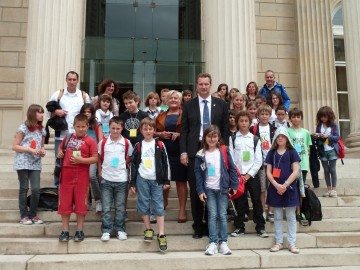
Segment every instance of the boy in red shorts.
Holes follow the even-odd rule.
[[[74,119],[73,125],[75,130],[75,134],[71,134],[67,141],[68,136],[64,138],[58,149],[58,158],[63,158],[63,163],[61,171],[61,175],[59,189],[59,201],[58,212],[61,216],[63,229],[59,237],[59,241],[69,241],[69,223],[71,213],[74,212],[77,216],[77,227],[74,239],[74,241],[80,241],[84,240],[83,228],[86,214],[87,214],[87,199],[89,183],[89,165],[97,162],[98,158],[97,149],[97,145],[94,139],[86,135],[86,132],[89,126],[87,116],[83,114],[78,114]]]

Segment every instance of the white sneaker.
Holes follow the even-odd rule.
[[[231,255],[232,253],[232,252],[229,248],[227,244],[227,242],[223,242],[220,244],[219,253],[222,253],[224,255]]]
[[[336,190],[331,190],[329,196],[335,198],[337,197],[337,193]]]
[[[120,240],[127,240],[127,233],[126,233],[122,231],[118,231],[118,236],[116,237]]]
[[[99,200],[97,201],[96,202],[96,212],[98,213],[102,212],[102,204],[100,200]]]
[[[109,241],[110,239],[110,233],[103,233],[103,234],[101,238],[102,241]]]
[[[206,252],[205,250],[205,255],[213,255],[217,253],[218,253],[218,249],[217,244],[212,242],[213,243],[210,243],[207,247]]]
[[[329,190],[325,193],[324,193],[323,197],[330,197],[331,191]]]

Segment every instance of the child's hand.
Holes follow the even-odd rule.
[[[73,156],[70,158],[70,162],[76,164],[84,163],[83,162],[82,163],[83,159],[81,156],[77,157],[78,156]]]
[[[286,190],[286,186],[285,185],[277,184],[276,189],[277,189],[277,193],[280,195],[283,195],[284,194]]]
[[[229,194],[234,195],[237,193],[237,190],[229,188]]]
[[[320,137],[324,139],[328,138],[328,135],[326,134],[321,134]]]
[[[135,194],[136,192],[136,187],[130,187],[131,192]]]
[[[58,158],[62,159],[64,156],[64,154],[62,150],[59,150],[58,153],[57,158]]]
[[[164,190],[170,189],[170,185],[164,184],[163,187]]]
[[[40,151],[40,156],[43,157],[45,156],[46,152],[43,146]]]
[[[203,193],[199,195],[199,199],[203,202],[205,202],[207,197],[206,198],[206,194],[204,193]]]

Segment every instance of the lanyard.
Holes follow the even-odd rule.
[[[279,165],[282,158],[286,152],[286,151],[281,155],[279,161],[278,162],[278,166],[276,167],[275,164],[275,158],[277,153],[276,149],[274,153],[273,163],[273,167],[276,168],[279,168]]]

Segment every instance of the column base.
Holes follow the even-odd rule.
[[[346,159],[347,157],[356,158],[360,158],[360,132],[355,132],[348,135],[348,136],[345,141],[345,144],[348,149],[346,149]]]

